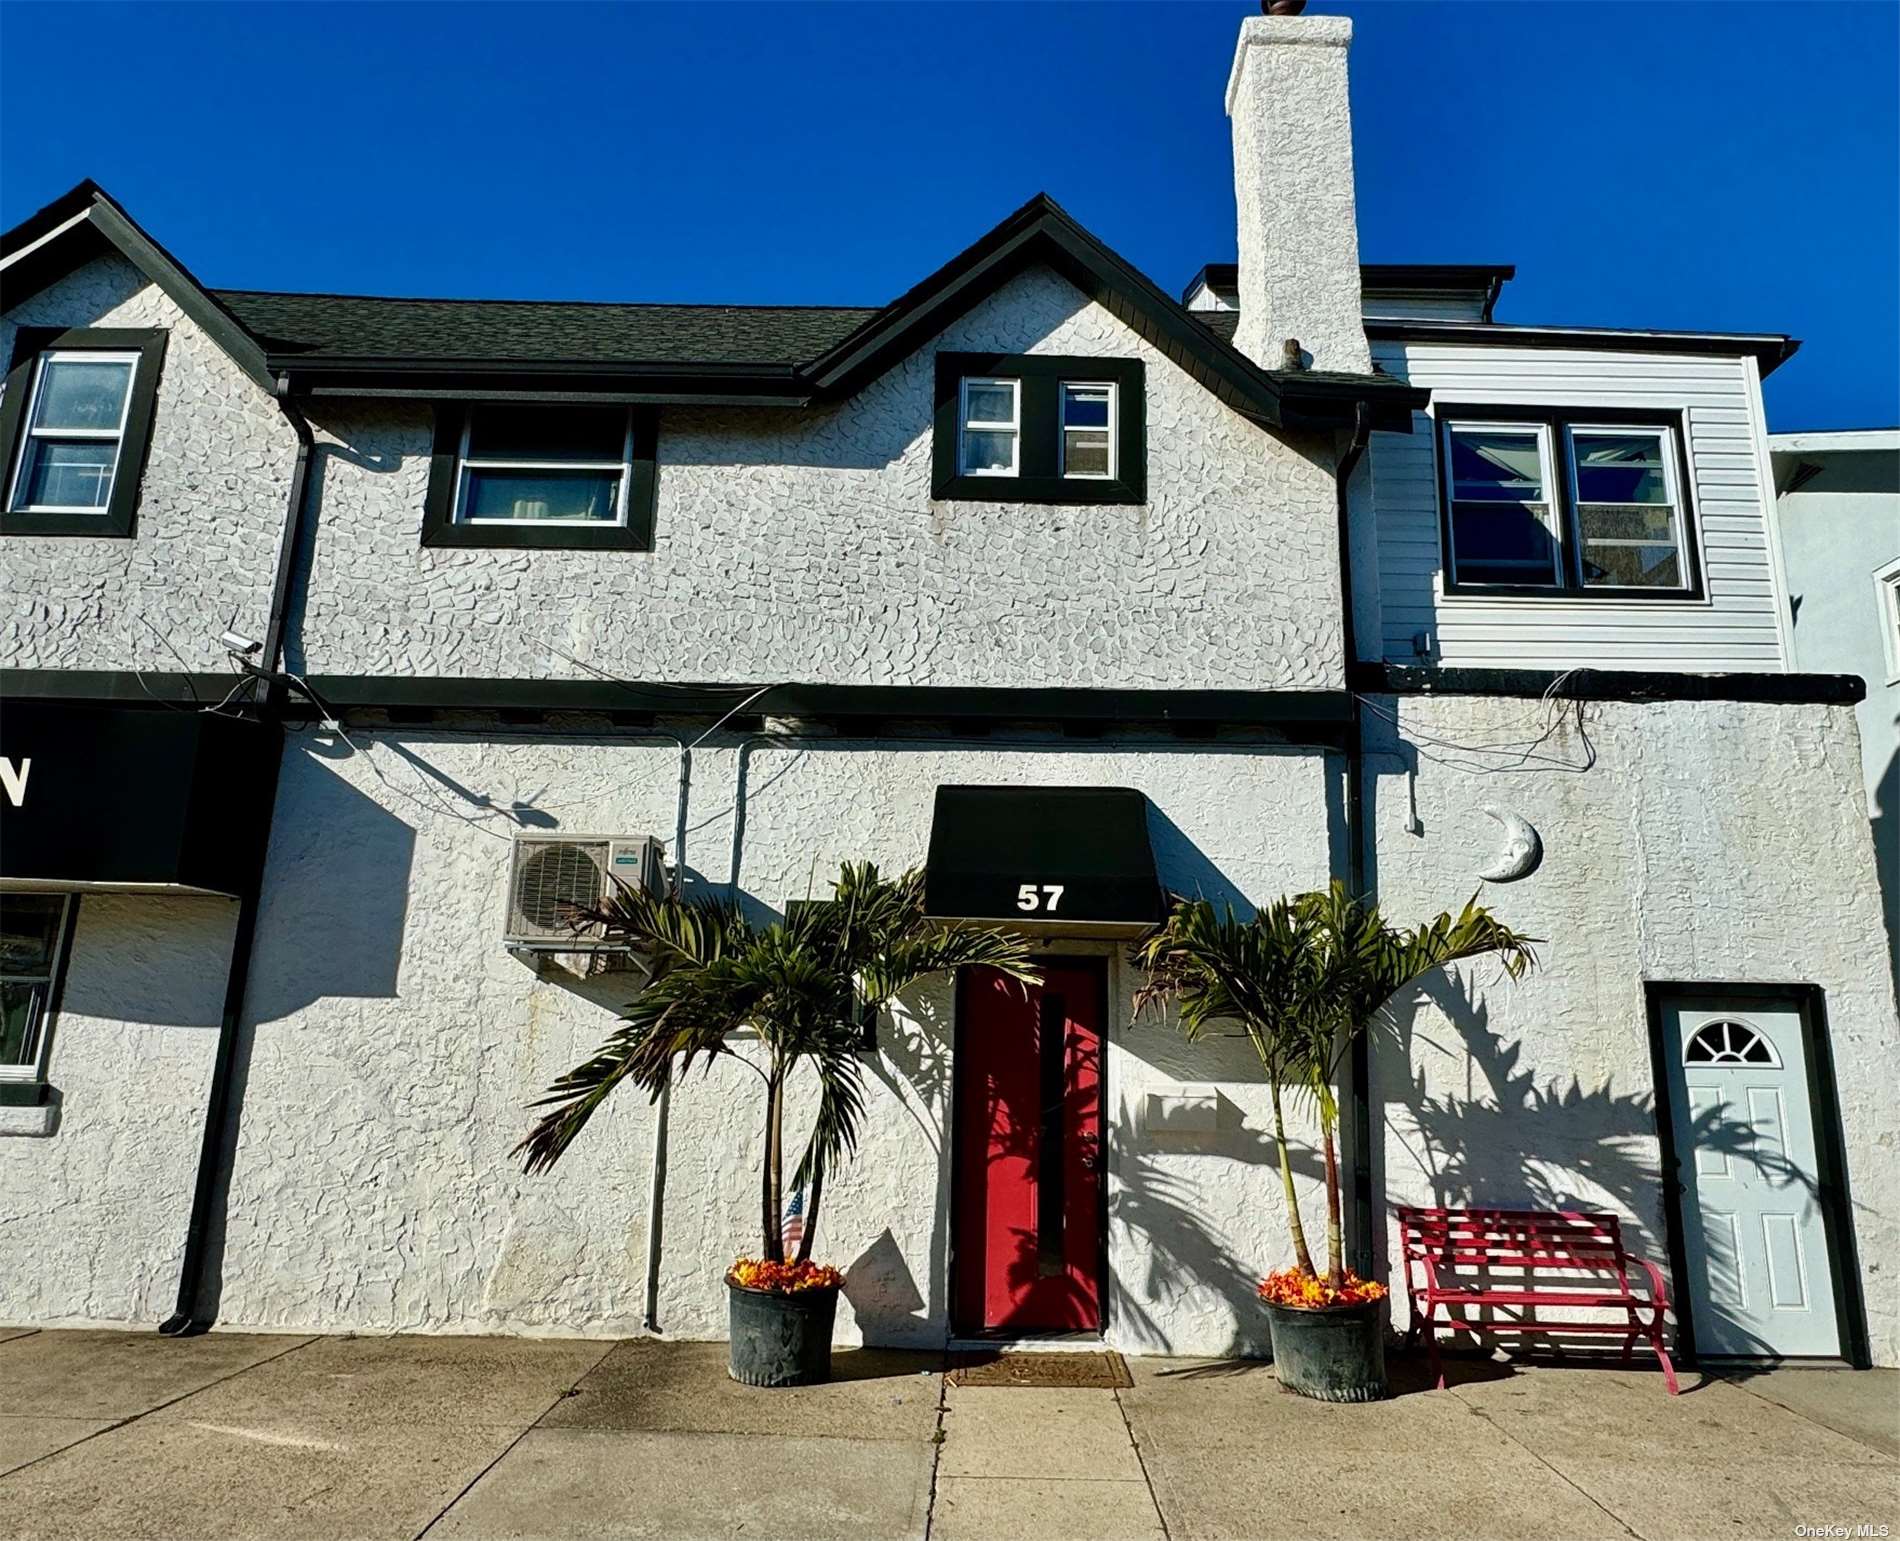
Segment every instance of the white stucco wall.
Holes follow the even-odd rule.
[[[0,1109],[0,1323],[105,1324],[148,1330],[173,1313],[236,910],[230,901],[208,898],[88,895],[80,904],[47,1074],[58,1100],[49,1107]]]
[[[525,1178],[508,1152],[530,1123],[524,1104],[605,1037],[619,984],[611,977],[573,988],[539,980],[500,948],[511,823],[471,796],[582,832],[671,832],[675,753],[647,741],[494,742],[403,730],[360,734],[356,756],[304,735],[287,759],[257,952],[256,1028],[225,1250],[222,1321],[230,1327],[619,1334],[638,1330],[644,1301],[651,1110],[636,1096],[611,1103],[551,1176]],[[1234,745],[1014,746],[1002,737],[988,744],[804,741],[704,748],[696,752],[689,869],[776,909],[853,856],[901,867],[923,859],[935,786],[946,781],[1129,785],[1147,790],[1163,817],[1155,840],[1165,882],[1253,899],[1325,880],[1330,860],[1325,766],[1312,752]],[[1169,1027],[1125,1022],[1132,984],[1118,961],[1110,981],[1111,1339],[1128,1347],[1218,1353],[1260,1345],[1251,1287],[1287,1251],[1263,1085],[1242,1043],[1187,1047]],[[921,990],[884,1034],[860,1156],[827,1187],[820,1253],[849,1269],[843,1339],[940,1344],[947,1329],[949,987]],[[723,1268],[755,1243],[760,1110],[752,1079],[729,1064],[680,1088],[672,1107],[660,1303],[661,1329],[687,1338],[724,1335]],[[1149,1141],[1133,1127],[1144,1091],[1186,1083],[1219,1088],[1221,1128],[1205,1141]],[[745,815],[735,873],[732,814],[742,757]],[[1313,1218],[1312,1158],[1296,1156]],[[466,795],[421,771],[424,761]]]
[[[1125,325],[1047,269],[1023,273],[850,400],[824,410],[663,408],[659,430],[655,551],[648,553],[421,548],[419,541],[432,431],[426,408],[323,403],[318,500],[307,590],[290,631],[291,666],[308,673],[590,677],[564,654],[627,679],[998,686],[1318,687],[1341,679],[1330,440],[1285,441],[1241,418]],[[934,357],[937,350],[1137,357],[1145,361],[1149,503],[1137,506],[1060,507],[931,500]]]
[[[1368,736],[1368,792],[1378,844],[1377,885],[1388,913],[1410,922],[1456,906],[1480,886],[1474,874],[1499,847],[1499,829],[1479,808],[1495,803],[1530,819],[1545,842],[1542,869],[1521,883],[1486,887],[1484,897],[1508,923],[1541,939],[1541,968],[1514,985],[1483,964],[1436,984],[1375,1057],[1375,1093],[1386,1131],[1377,1148],[1388,1202],[1608,1207],[1634,1222],[1632,1241],[1652,1260],[1668,1268],[1644,981],[1818,983],[1825,992],[1871,1337],[1877,1363],[1900,1363],[1900,1220],[1890,1200],[1900,1187],[1893,1107],[1900,1102],[1900,1058],[1852,711],[1838,707],[1718,703],[1592,704],[1585,709],[1591,763],[1573,722],[1536,749],[1545,760],[1507,768],[1509,754],[1460,754],[1450,744],[1525,744],[1543,733],[1548,709],[1532,699],[1385,698],[1377,704],[1402,722],[1397,734],[1374,716]],[[1407,832],[1406,766],[1416,766],[1420,835]]]
[[[0,568],[0,667],[208,671],[226,666],[218,635],[228,627],[260,639],[264,633],[297,441],[269,396],[135,267],[114,253],[90,262],[4,314],[0,321],[0,358],[10,358],[19,326],[162,328],[169,330],[133,539],[8,535]]]

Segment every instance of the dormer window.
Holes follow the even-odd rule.
[[[943,499],[1062,504],[1117,504],[1145,502],[1145,375],[1140,359],[950,354],[938,354],[932,496]]]
[[[1445,585],[1447,594],[1665,599],[1701,598],[1680,414],[1633,409],[1571,410],[1446,405],[1439,410],[1440,473]]]
[[[651,550],[655,486],[655,419],[651,408],[546,403],[439,406],[423,533],[425,546]]]
[[[0,443],[6,447],[5,478],[0,487],[0,533],[120,537],[132,535],[142,463],[151,432],[158,374],[167,334],[158,330],[80,329],[59,331],[21,328],[0,411]]]
[[[1019,380],[975,377],[961,381],[960,472],[967,476],[1017,476],[1019,465],[1021,389]]]

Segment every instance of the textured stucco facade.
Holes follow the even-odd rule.
[[[1900,1364],[1900,1214],[1900,1150],[1892,1110],[1900,1098],[1895,999],[1883,962],[1883,934],[1852,711],[1841,706],[1591,703],[1538,747],[1541,759],[1512,768],[1510,753],[1456,754],[1446,744],[1525,744],[1542,734],[1552,712],[1534,699],[1382,698],[1370,726],[1366,782],[1382,903],[1396,916],[1420,916],[1463,901],[1498,842],[1498,827],[1479,810],[1497,804],[1528,818],[1544,839],[1544,864],[1531,878],[1484,892],[1506,921],[1540,939],[1541,967],[1516,984],[1479,965],[1433,983],[1374,1057],[1374,1091],[1385,1133],[1374,1146],[1388,1202],[1605,1206],[1628,1217],[1647,1257],[1668,1266],[1644,981],[1818,984],[1825,994],[1872,1347],[1877,1363]],[[1410,832],[1407,777],[1415,771],[1419,834]]]
[[[653,1112],[637,1096],[615,1099],[551,1176],[525,1178],[508,1152],[531,1120],[524,1105],[607,1034],[621,978],[541,980],[500,947],[513,822],[629,835],[671,830],[677,758],[665,744],[607,739],[491,741],[394,730],[352,734],[360,753],[320,736],[298,738],[287,755],[259,938],[257,1016],[224,1250],[221,1320],[235,1328],[620,1334],[639,1330],[644,1304]],[[695,884],[734,885],[748,903],[779,910],[852,856],[899,868],[921,862],[939,782],[1135,786],[1151,796],[1161,876],[1174,887],[1245,901],[1324,881],[1333,858],[1328,816],[1340,768],[1317,753],[1257,745],[870,742],[817,738],[711,745],[696,752],[689,866]],[[1110,1339],[1129,1348],[1217,1353],[1263,1346],[1249,1302],[1258,1266],[1286,1249],[1263,1084],[1242,1041],[1187,1045],[1167,1022],[1126,1020],[1132,982],[1114,947],[1080,942],[1065,949],[1109,956]],[[851,1274],[840,1333],[882,1342],[941,1343],[946,1335],[952,991],[944,979],[907,996],[882,1034],[861,1152],[827,1189],[820,1250]],[[730,1064],[682,1085],[672,1102],[658,1319],[671,1336],[724,1335],[723,1269],[755,1236],[760,1115],[752,1080]],[[1146,1135],[1140,1121],[1147,1092],[1218,1093],[1219,1129],[1203,1137]],[[1299,1173],[1315,1214],[1312,1161]]]
[[[1232,129],[1237,215],[1239,310],[1236,345],[1264,368],[1280,368],[1284,341],[1296,339],[1315,369],[1364,373],[1371,369],[1362,316],[1347,62],[1353,22],[1341,16],[1289,17],[1258,16],[1243,22],[1227,87],[1226,106]]]
[[[218,898],[89,895],[80,900],[50,1071],[58,1100],[41,1107],[0,1108],[0,1320],[47,1325],[103,1323],[148,1327],[171,1314],[197,1160],[236,905]]]
[[[306,673],[590,677],[573,659],[621,678],[891,685],[1307,688],[1339,684],[1342,672],[1330,441],[1281,438],[1241,418],[1113,315],[1045,268],[1021,274],[845,403],[822,409],[665,408],[660,418],[655,551],[617,553],[423,548],[418,544],[432,430],[427,408],[323,405],[309,574],[291,630],[291,666]],[[931,500],[934,354],[940,350],[1142,358],[1146,374],[1149,502],[1130,506],[1047,506]]]
[[[218,634],[230,627],[256,638],[264,633],[296,448],[295,436],[276,405],[168,296],[124,258],[98,257],[0,317],[0,358],[10,358],[18,327],[161,328],[169,331],[133,538],[21,537],[7,539],[0,567],[0,668],[218,670],[226,665]]]

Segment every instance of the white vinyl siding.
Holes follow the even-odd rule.
[[[1411,435],[1374,434],[1370,450],[1377,543],[1378,632],[1384,660],[1396,664],[1546,668],[1588,667],[1713,672],[1778,672],[1786,668],[1763,457],[1758,450],[1760,395],[1748,359],[1396,341],[1374,342],[1373,360],[1388,373],[1433,391],[1433,410],[1456,419],[1458,404],[1687,410],[1687,474],[1705,586],[1703,598],[1612,599],[1564,595],[1512,597],[1444,593],[1433,420],[1419,413]]]

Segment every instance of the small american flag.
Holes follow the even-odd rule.
[[[785,1208],[782,1224],[782,1245],[787,1256],[793,1256],[802,1243],[805,1226],[805,1193],[802,1187],[795,1191]]]

